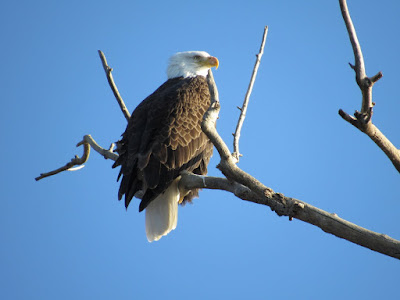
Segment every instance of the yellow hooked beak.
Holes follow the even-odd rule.
[[[204,64],[208,67],[216,67],[214,68],[218,69],[219,63],[218,59],[215,57],[211,56],[206,59]]]

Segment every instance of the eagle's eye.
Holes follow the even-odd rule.
[[[196,55],[193,57],[195,61],[199,61],[201,58],[201,56],[200,55]]]

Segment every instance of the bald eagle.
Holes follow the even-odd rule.
[[[134,196],[141,199],[138,212],[145,210],[145,225],[146,235],[149,242],[156,241],[176,228],[177,224],[178,204],[190,201],[198,195],[198,190],[184,190],[179,186],[180,174],[185,171],[200,175],[207,175],[207,168],[213,149],[213,145],[201,129],[201,123],[204,115],[210,104],[210,95],[206,78],[208,71],[211,67],[218,67],[218,59],[203,51],[178,52],[170,58],[167,72],[168,80],[154,92],[140,103],[132,113],[126,129],[118,143],[117,149],[119,156],[112,168],[121,166],[118,179],[122,176],[118,195],[120,201],[125,194],[126,209]]]

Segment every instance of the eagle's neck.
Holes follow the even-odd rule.
[[[204,68],[200,68],[196,65],[192,64],[178,63],[171,62],[168,67],[167,72],[168,79],[170,79],[180,77],[186,78],[195,77],[200,75],[206,77],[208,72],[209,68],[205,67]]]

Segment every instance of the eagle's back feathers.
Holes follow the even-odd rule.
[[[142,200],[139,207],[139,211],[143,210],[157,197],[163,193],[179,175],[183,171],[187,171],[202,175],[207,174],[207,165],[212,154],[213,146],[201,129],[201,124],[203,116],[210,104],[210,96],[206,78],[202,76],[169,79],[154,92],[139,104],[132,114],[127,127],[118,146],[119,157],[112,167],[122,166],[119,175],[122,179],[118,195],[120,200],[125,194],[125,206],[128,207],[132,197],[140,194]],[[183,201],[187,201],[198,195],[198,191],[192,190],[186,196]]]

